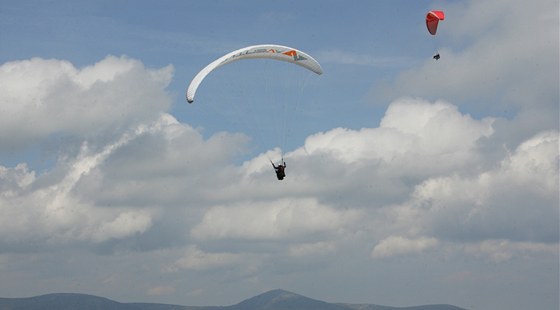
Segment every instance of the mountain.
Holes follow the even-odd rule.
[[[172,305],[158,304],[126,303],[120,303],[106,298],[83,294],[63,293],[58,293],[26,298],[0,298],[0,310],[44,310],[48,309],[67,310],[195,310],[200,308],[194,307],[188,307]]]
[[[313,299],[290,292],[278,289],[270,291],[244,301],[236,305],[220,308],[223,310],[465,310],[465,309],[449,305],[430,305],[407,307],[393,307],[369,304],[351,304],[329,303]]]
[[[348,308],[342,305],[333,304],[308,298],[300,295],[282,290],[273,290],[243,301],[239,304],[227,307],[227,310],[288,310],[292,309],[319,310],[349,310]]]
[[[407,307],[392,307],[368,304],[352,304],[330,303],[313,299],[290,292],[278,289],[247,299],[235,305],[219,307],[218,306],[200,307],[145,303],[121,303],[105,298],[90,295],[65,293],[59,294],[51,294],[26,298],[0,298],[0,310],[44,310],[48,309],[67,310],[465,310],[451,305],[430,305]]]

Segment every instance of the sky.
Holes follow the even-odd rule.
[[[556,0],[418,1],[393,0],[225,1],[0,1],[0,290],[2,297],[25,297],[57,292],[87,293],[125,302],[156,302],[189,305],[230,305],[276,287],[327,302],[369,303],[398,306],[446,303],[470,309],[559,309],[559,4]],[[192,105],[185,102],[185,88],[198,71],[218,57],[245,46],[271,43],[295,47],[315,57],[325,73],[318,76],[290,63],[247,59],[221,67],[204,80]],[[427,33],[424,17],[431,8],[446,11],[435,38]],[[269,161],[286,161],[286,179],[277,181]],[[442,55],[438,62],[431,58],[437,51]]]

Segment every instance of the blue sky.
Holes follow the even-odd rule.
[[[0,273],[3,297],[31,296],[53,292],[82,292],[124,301],[145,301],[197,305],[228,305],[270,289],[280,288],[322,300],[404,306],[444,302],[471,309],[558,309],[558,134],[559,124],[558,3],[552,0],[526,1],[231,1],[38,1],[0,2]],[[244,46],[267,43],[291,46],[308,53],[320,62],[325,73],[319,77],[297,66],[261,60],[235,62],[211,73],[198,90],[196,103],[188,105],[183,95],[189,82],[200,69],[222,55]],[[423,19],[429,9],[442,9],[447,13],[435,39],[427,33]],[[268,160],[287,160],[287,178],[278,183]],[[430,59],[436,50],[443,56],[438,62]],[[527,19],[527,12],[541,12]]]
[[[363,108],[366,104],[364,95],[371,86],[371,81],[396,75],[397,70],[422,61],[432,55],[433,45],[423,26],[423,17],[415,13],[429,8],[429,2],[420,2],[403,6],[387,1],[369,7],[361,3],[325,2],[320,5],[330,8],[319,14],[316,2],[288,2],[278,3],[203,1],[178,3],[174,1],[160,3],[99,1],[89,4],[52,5],[44,2],[5,8],[6,13],[24,24],[6,18],[3,37],[18,44],[2,46],[2,55],[6,60],[23,59],[37,56],[37,50],[41,50],[41,57],[67,60],[79,67],[93,64],[108,55],[124,55],[141,60],[148,67],[159,67],[171,64],[176,68],[174,78],[169,88],[176,96],[173,111],[180,118],[189,117],[187,107],[181,103],[185,85],[203,65],[228,51],[249,45],[268,42],[297,47],[312,54],[320,51],[332,57],[322,64],[329,73],[320,79],[321,90],[317,97],[337,113],[347,117],[334,124],[359,128],[371,122],[371,113],[376,111],[370,107],[363,113],[346,113],[347,109],[340,103],[352,102],[354,107]],[[7,30],[17,25],[18,32]],[[355,115],[369,115],[358,120]],[[375,122],[383,111],[379,110]],[[21,34],[25,34],[25,40],[21,40]]]

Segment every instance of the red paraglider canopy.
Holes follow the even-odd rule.
[[[429,31],[431,35],[435,35],[437,31],[438,24],[440,20],[444,20],[445,16],[443,11],[438,11],[434,10],[429,12],[428,12],[426,16],[426,23],[428,30]]]

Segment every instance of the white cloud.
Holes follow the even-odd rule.
[[[4,196],[11,196],[15,195],[17,191],[30,185],[36,178],[35,171],[30,171],[26,163],[21,163],[12,168],[7,168],[0,165],[0,192],[2,192]]]
[[[513,181],[517,183],[519,182],[521,186],[533,186],[537,189],[542,189],[543,193],[552,193],[558,189],[559,181],[558,183],[559,136],[557,131],[546,131],[538,134],[521,144],[511,156],[503,161],[501,165],[504,175],[500,177],[504,183]]]
[[[105,222],[99,223],[99,227],[95,230],[91,237],[94,242],[101,242],[113,238],[118,239],[127,237],[133,233],[141,233],[147,230],[151,225],[151,217],[149,213],[145,212],[140,212],[126,211],[117,215],[116,218]]]
[[[495,263],[500,263],[511,259],[516,256],[527,257],[540,252],[555,255],[559,249],[558,244],[533,243],[525,242],[513,242],[506,240],[501,240],[491,239],[489,240],[485,240],[481,242],[472,244],[466,244],[464,247],[464,253]]]
[[[332,253],[336,251],[336,246],[332,243],[324,241],[320,241],[320,242],[296,244],[290,246],[288,251],[291,256],[300,257],[314,255],[326,255]]]
[[[353,212],[341,212],[320,204],[314,199],[283,199],[274,201],[252,202],[238,203],[232,206],[225,206],[215,207],[205,212],[202,222],[192,229],[192,234],[195,238],[203,240],[208,239],[254,239],[258,240],[294,238],[301,238],[318,233],[336,232],[340,228],[350,223],[356,219],[357,213]]]
[[[438,39],[442,46],[441,52],[442,58],[437,63],[428,58],[424,65],[401,73],[391,85],[377,85],[373,94],[391,99],[395,97],[406,95],[433,99],[446,98],[455,102],[468,104],[469,109],[500,112],[505,110],[516,111],[520,109],[530,117],[533,130],[543,130],[548,129],[558,122],[559,68],[558,1],[546,0],[514,3],[500,0],[490,2],[468,2],[444,7],[447,18],[438,31]],[[527,12],[539,12],[528,19]],[[536,114],[529,111],[541,110]],[[455,43],[459,48],[453,49]]]
[[[428,178],[417,186],[409,202],[399,208],[400,212],[390,211],[397,221],[402,218],[411,226],[446,239],[473,240],[502,239],[514,241],[558,242],[558,190],[559,186],[558,175],[558,132],[551,131],[539,134],[522,144],[517,149],[494,168],[490,170],[484,170],[472,176],[455,174],[450,176]]]
[[[436,247],[439,243],[437,239],[433,238],[429,238],[423,237],[412,239],[400,236],[391,236],[384,239],[377,244],[374,248],[371,254],[373,258],[384,258],[393,256],[400,255],[416,254],[424,251],[430,248]]]
[[[27,146],[48,138],[52,135],[93,138],[103,133],[127,130],[128,127],[156,119],[160,113],[168,109],[171,103],[170,98],[164,89],[170,82],[174,69],[170,66],[157,70],[146,69],[141,62],[124,57],[109,56],[96,64],[80,69],[65,61],[36,58],[28,60],[8,62],[0,66],[0,101],[2,105],[0,116],[0,150],[9,150],[13,147]]]
[[[12,168],[0,166],[0,209],[3,215],[0,219],[0,243],[13,248],[25,248],[29,242],[47,245],[68,246],[79,242],[94,245],[114,240],[122,240],[144,233],[158,225],[166,225],[158,222],[160,215],[167,219],[174,216],[160,209],[162,205],[193,206],[194,200],[206,205],[212,199],[214,192],[211,187],[224,177],[229,173],[237,173],[233,166],[227,173],[230,156],[242,150],[247,140],[243,135],[219,133],[206,140],[195,130],[187,125],[181,124],[173,117],[167,114],[160,114],[159,120],[130,127],[111,141],[105,141],[105,145],[90,146],[89,140],[83,140],[77,154],[63,154],[52,169],[39,176],[24,163]]]
[[[248,140],[245,136],[238,134],[218,133],[205,140],[199,132],[186,124],[182,124],[169,115],[165,115],[156,126],[139,134],[127,144],[120,147],[90,174],[84,177],[76,184],[75,193],[82,198],[103,205],[128,205],[132,207],[140,205],[152,207],[163,206],[195,207],[199,204],[205,205],[209,201],[218,200],[231,184],[230,178],[238,178],[238,171],[230,163],[232,157],[244,150]],[[221,187],[220,191],[215,189]]]
[[[0,150],[10,150],[13,145],[27,145],[31,143],[48,141],[50,135],[56,134],[75,137],[70,143],[77,144],[69,148],[61,148],[57,163],[39,176],[35,171],[31,171],[26,163],[20,163],[13,168],[0,166],[0,208],[2,215],[0,219],[1,244],[24,248],[29,241],[40,244],[64,245],[79,242],[96,243],[125,238],[144,232],[152,226],[153,212],[137,208],[128,210],[124,205],[111,208],[99,208],[93,201],[81,199],[77,186],[91,175],[121,148],[145,134],[156,131],[173,123],[175,119],[162,113],[169,107],[170,101],[165,89],[170,81],[172,73],[171,66],[156,71],[147,69],[138,61],[123,57],[108,57],[96,64],[79,70],[66,61],[35,59],[5,63],[0,67],[1,95],[2,107],[6,113],[0,113],[0,136],[5,135],[7,139],[0,139]]]
[[[391,103],[378,128],[365,128],[357,131],[340,128],[311,136],[306,141],[304,148],[299,152],[312,155],[321,154],[329,154],[346,164],[374,162],[379,161],[383,163],[396,174],[436,173],[464,167],[477,160],[477,142],[482,138],[491,136],[494,131],[492,126],[494,119],[488,118],[477,120],[468,115],[461,114],[456,107],[449,103],[440,101],[433,103],[420,99],[402,98]]]
[[[228,266],[241,264],[245,261],[242,255],[238,254],[224,252],[214,253],[205,252],[191,245],[187,250],[184,256],[176,261],[176,266],[184,269],[203,270],[226,267]]]
[[[148,212],[140,210],[107,209],[97,208],[88,201],[82,201],[73,194],[73,190],[82,177],[86,176],[118,148],[130,141],[132,134],[124,134],[120,139],[99,151],[91,151],[84,142],[77,158],[67,159],[59,163],[56,173],[63,173],[62,177],[51,180],[36,178],[34,172],[28,172],[26,166],[21,164],[13,168],[1,167],[2,176],[10,186],[1,188],[0,197],[0,209],[3,215],[0,219],[1,242],[9,244],[16,244],[22,241],[28,240],[42,241],[51,244],[62,244],[70,242],[83,241],[101,242],[113,238],[121,238],[145,231],[151,224],[151,216]]]
[[[402,239],[389,238],[377,244],[373,257],[389,257],[395,253],[418,253],[442,240],[456,242],[489,239],[553,242],[555,193],[558,186],[557,165],[557,132],[549,131],[536,135],[508,154],[500,144],[489,150],[481,141],[495,136],[494,118],[476,119],[459,111],[457,107],[445,101],[430,102],[421,99],[403,98],[391,103],[378,127],[355,130],[339,128],[310,136],[303,147],[285,155],[288,162],[288,177],[280,183],[274,178],[268,158],[279,152],[275,150],[252,159],[237,167],[231,163],[232,157],[245,149],[247,137],[235,134],[219,133],[207,139],[194,129],[165,114],[156,121],[133,127],[102,147],[91,147],[84,142],[78,154],[61,157],[56,167],[39,177],[24,164],[11,168],[0,168],[2,211],[9,216],[2,218],[2,242],[13,247],[26,241],[63,245],[81,242],[96,244],[139,236],[151,236],[155,248],[168,246],[170,240],[154,241],[168,234],[185,234],[177,242],[190,236],[195,244],[207,242],[217,246],[232,239],[244,245],[248,252],[259,251],[259,241],[272,241],[289,256],[300,257],[337,252],[348,240],[370,242],[392,236],[404,236],[403,247],[388,248]],[[189,268],[199,268],[194,254],[182,262]],[[488,150],[505,157],[498,161],[484,156]],[[535,225],[543,214],[549,221]],[[229,260],[234,258],[226,255],[211,258]],[[531,199],[536,206],[528,208],[526,204]]]

